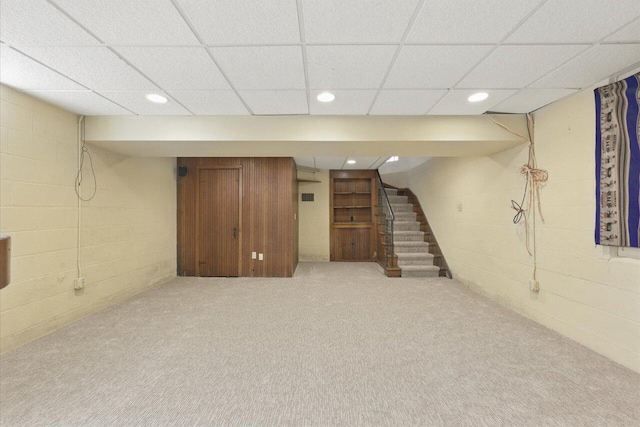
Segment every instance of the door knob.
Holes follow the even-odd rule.
[[[237,229],[235,226],[233,229],[233,235],[234,239],[236,239],[237,233]]]

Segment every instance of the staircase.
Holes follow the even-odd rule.
[[[421,224],[417,219],[417,214],[414,210],[414,205],[408,201],[408,196],[404,195],[398,195],[398,189],[386,188],[386,192],[388,196],[395,218],[393,228],[394,251],[398,258],[398,266],[402,269],[401,277],[438,277],[440,274],[440,267],[434,264],[434,255],[429,252],[430,243],[426,241],[425,232],[421,231]]]

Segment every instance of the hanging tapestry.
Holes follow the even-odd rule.
[[[615,246],[639,247],[640,233],[640,148],[639,140],[640,130],[640,115],[639,111],[640,95],[640,72],[624,80],[595,89],[596,123],[596,221],[595,238],[596,244]]]

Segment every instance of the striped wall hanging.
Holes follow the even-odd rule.
[[[595,238],[596,244],[614,246],[639,247],[640,233],[640,114],[639,110],[640,96],[640,72],[623,80],[595,89],[596,123],[596,221]]]

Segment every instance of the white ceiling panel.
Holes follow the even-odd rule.
[[[606,42],[640,42],[640,18],[635,18],[637,19],[628,24],[623,27],[610,36],[606,38]]]
[[[146,99],[147,91],[99,91],[100,94],[139,115],[146,115],[150,116],[157,115],[189,115],[192,114],[172,99],[164,104],[153,103]],[[155,92],[164,96],[169,97],[169,96],[161,92]]]
[[[250,114],[234,91],[208,91],[200,90],[198,91],[169,91],[170,94],[183,105],[196,115],[246,115]]]
[[[196,45],[200,43],[170,0],[54,0],[57,4],[94,34],[107,44],[114,45]]]
[[[492,107],[516,92],[515,90],[486,90],[490,97],[484,101],[472,103],[467,100],[468,97],[476,92],[476,90],[452,90],[446,95],[429,111],[428,115],[472,115],[483,114],[484,112],[492,110]]]
[[[229,84],[206,51],[204,47],[121,47],[116,50],[126,59],[157,84],[164,90],[219,90],[230,89]]]
[[[404,46],[402,49],[385,84],[385,88],[428,89],[450,88],[476,65],[492,48],[492,46],[480,45],[454,46]]]
[[[307,101],[306,92],[301,90],[282,90],[276,91],[272,90],[258,91],[240,91],[240,95],[250,107],[254,114],[259,115],[291,115],[308,114]]]
[[[84,90],[86,91],[28,91],[31,95],[56,105],[68,111],[82,115],[132,115],[132,112],[129,111],[93,92]]]
[[[372,46],[325,45],[321,46],[307,46],[307,59],[310,87],[314,89],[376,89],[380,86],[396,50],[396,46]]]
[[[316,166],[315,167],[314,157],[294,157],[294,162],[295,160],[296,165],[302,167],[315,168]]]
[[[300,34],[296,4],[296,0],[278,0],[274,1],[254,0],[177,0],[186,16],[205,43],[214,45],[227,44],[277,44],[300,43]]]
[[[566,89],[523,89],[491,108],[492,112],[517,113],[528,113],[533,111],[564,97],[576,92],[576,90]]]
[[[473,0],[426,0],[409,34],[407,41],[411,43],[467,43],[471,44],[496,43],[500,41],[543,0],[485,0],[481,1]]]
[[[367,169],[371,169],[378,163],[383,161],[385,159],[380,159],[380,157],[357,157],[349,156],[347,160],[354,160],[357,162],[354,164],[350,164],[346,162],[342,168],[343,169],[350,170]]]
[[[522,88],[548,73],[588,47],[583,45],[529,45],[525,46],[500,46],[494,51],[475,68],[458,84],[457,88]]]
[[[400,42],[418,3],[418,0],[346,0],[302,0],[306,43],[373,43]]]
[[[599,41],[614,31],[640,15],[640,0],[549,0],[539,9],[506,40],[510,43],[555,43],[594,42]]]
[[[328,170],[332,169],[336,170],[337,169],[341,169],[346,162],[347,158],[345,157],[315,157],[316,167],[319,169],[323,169]]]
[[[21,50],[37,60],[78,82],[92,89],[123,90],[134,90],[157,89],[153,84],[106,47],[26,47]]]
[[[96,45],[100,42],[93,37],[61,12],[44,0],[1,0],[0,5],[0,39],[4,42],[15,46],[34,45],[48,46],[55,45]]]
[[[613,45],[598,45],[586,51],[560,68],[532,84],[531,87],[538,88],[584,88],[606,78],[627,67],[640,62],[640,44],[617,44]]]
[[[0,81],[5,84],[23,90],[78,90],[87,89],[54,71],[7,46],[1,44],[0,49]]]
[[[301,46],[261,46],[254,47],[209,48],[226,74],[237,89],[305,89],[304,71]]]
[[[373,101],[377,91],[375,90],[333,90],[331,91],[335,96],[335,100],[328,103],[324,103],[317,100],[317,95],[322,91],[311,91],[310,113],[316,115],[366,115]]]
[[[382,90],[379,95],[370,113],[372,115],[423,115],[440,99],[447,93],[447,90]]]

